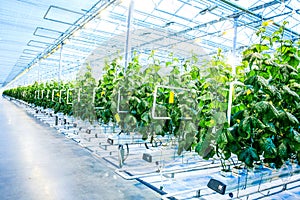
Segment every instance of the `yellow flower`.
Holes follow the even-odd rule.
[[[212,126],[216,125],[216,123],[214,119],[212,119],[211,118],[210,123]]]
[[[246,93],[247,95],[251,94],[251,90],[249,88]]]

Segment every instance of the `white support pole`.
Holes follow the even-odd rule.
[[[37,78],[39,84],[40,82],[40,70],[41,64],[40,66],[40,61],[38,61],[37,66],[38,64],[37,68],[38,66],[38,80]]]
[[[233,44],[232,55],[233,59],[232,70],[232,74],[234,78],[236,74],[236,49],[237,37],[238,17],[235,17],[234,20],[234,31]],[[232,82],[230,83],[229,92],[229,97],[228,104],[227,115],[228,123],[230,126],[231,114],[232,102],[233,98],[234,86],[234,82]]]
[[[61,81],[61,80],[62,76],[61,78],[62,72],[62,56],[63,44],[61,44],[60,52],[59,65],[58,80],[59,84]]]
[[[128,61],[131,56],[131,34],[130,36],[131,22],[132,14],[134,6],[134,0],[130,0],[128,11],[127,22],[127,26],[126,39],[125,43],[124,56],[125,64],[124,71],[126,71],[128,66]]]

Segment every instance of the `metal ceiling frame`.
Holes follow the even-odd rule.
[[[96,17],[99,13],[112,4],[117,0],[112,0],[108,1],[104,0],[100,0],[95,4],[83,15],[79,18],[58,38],[57,37],[54,44],[53,44],[35,57],[27,66],[23,71],[19,73],[9,81],[5,80],[5,85],[10,84],[14,82],[19,78],[30,70],[34,65],[36,63],[41,59],[54,52],[62,45],[63,45],[65,40],[66,40],[70,37],[77,31],[80,29],[87,23]]]
[[[63,11],[72,13],[77,14],[81,16],[82,16],[86,13],[82,13],[78,12],[68,9],[53,5],[50,5],[43,18],[44,19],[54,22],[60,23],[72,26],[80,26],[79,24],[67,22],[59,20],[54,19],[47,17],[47,16],[51,10],[52,8],[52,10],[55,9],[61,10]]]
[[[62,32],[55,30],[47,28],[41,27],[37,27],[34,32],[33,35],[46,38],[51,39],[58,39],[54,37],[49,37],[44,35],[38,34],[38,31],[41,30],[45,30],[51,32],[59,33],[61,37],[62,34],[63,36],[63,32]]]
[[[275,22],[277,17],[281,19],[290,16],[293,12],[300,16],[300,9],[295,10],[287,4],[284,12],[280,12],[268,13],[268,8],[272,8],[280,7],[282,2],[288,3],[289,0],[266,0],[254,2],[252,6],[247,9],[240,6],[231,0],[190,0],[186,1],[182,0],[177,0],[179,3],[172,13],[164,9],[161,5],[165,0],[153,0],[153,9],[151,13],[133,8],[131,13],[129,8],[121,3],[117,0],[99,0],[88,10],[83,10],[84,13],[75,11],[54,5],[50,5],[44,15],[44,19],[51,22],[70,26],[63,32],[46,27],[38,26],[32,35],[42,38],[53,40],[50,42],[34,39],[30,40],[15,65],[16,68],[21,62],[24,67],[23,71],[27,72],[43,60],[52,62],[56,61],[59,66],[77,63],[71,61],[75,58],[82,60],[89,55],[89,53],[102,46],[98,51],[104,53],[98,59],[102,59],[116,54],[116,52],[121,50],[125,56],[125,61],[127,61],[126,55],[130,55],[133,50],[143,51],[152,48],[167,52],[171,52],[174,46],[178,46],[186,44],[197,47],[195,40],[198,38],[202,38],[200,47],[207,47],[207,54],[198,56],[206,56],[212,54],[216,48],[220,48],[224,51],[241,50],[246,46],[249,41],[255,40],[251,33],[243,32],[241,27],[245,27],[254,32],[260,26],[263,21],[273,20],[274,21],[270,26],[270,31],[277,29],[280,25]],[[58,9],[67,13],[72,13],[79,16],[75,23],[56,19],[48,16],[52,9]],[[183,15],[182,9],[192,5],[200,11],[193,18],[189,18]],[[293,31],[294,27],[290,27],[286,29],[286,36],[295,40],[300,38],[300,33]],[[180,59],[184,59],[190,53],[183,49],[176,48],[176,52]],[[233,38],[229,38],[223,35],[224,30],[236,28]],[[215,17],[210,20],[203,23],[198,20],[208,12]],[[236,36],[240,33],[248,35],[248,40],[235,40]],[[5,83],[12,83],[25,74],[21,72],[12,78]],[[99,26],[87,28],[85,25],[96,20]],[[98,16],[105,10],[109,10],[109,17]],[[109,31],[105,27],[101,27],[101,23],[107,23],[111,25]],[[131,15],[135,13],[142,18],[130,19]],[[131,29],[138,26],[138,30],[145,29],[145,32],[138,31]],[[126,11],[125,13],[118,13],[119,10]],[[156,19],[159,23],[150,21]],[[170,16],[166,19],[162,16]],[[220,40],[215,42],[213,38]],[[69,67],[64,70],[68,71]]]

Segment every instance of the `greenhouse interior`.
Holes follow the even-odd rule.
[[[87,1],[73,0],[0,0],[0,7],[0,128],[0,199],[15,200],[58,200],[169,199],[300,199],[300,0],[91,0]]]

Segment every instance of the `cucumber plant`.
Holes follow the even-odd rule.
[[[73,113],[74,117],[78,118],[84,121],[86,121],[92,124],[94,123],[96,119],[96,115],[93,102],[93,93],[94,89],[97,85],[96,81],[92,74],[92,69],[90,65],[88,64],[87,63],[85,69],[84,67],[76,80],[74,85],[75,89],[73,101]]]
[[[195,151],[205,159],[213,158],[216,155],[221,159],[223,168],[226,168],[224,161],[231,157],[231,152],[227,149],[227,145],[231,140],[235,140],[229,134],[227,129],[229,126],[227,121],[228,121],[226,114],[228,107],[228,102],[230,83],[233,79],[232,72],[232,67],[227,62],[225,57],[219,48],[217,53],[199,69],[194,68],[191,72],[192,76],[198,74],[196,86],[199,92],[198,101],[199,115],[198,113],[199,124],[197,138],[197,143],[195,149]]]
[[[105,61],[105,66],[103,70],[105,73],[98,83],[98,87],[95,98],[95,107],[100,108],[96,110],[96,113],[98,121],[104,124],[109,124],[107,123],[111,122],[115,123],[115,119],[114,116],[116,108],[116,103],[114,99],[113,92],[116,87],[118,82],[123,77],[123,69],[121,65],[119,64],[122,57],[118,57],[114,59],[111,62]]]
[[[276,168],[281,167],[285,161],[295,158],[300,158],[299,108],[299,64],[299,45],[296,45],[294,41],[286,38],[284,34],[286,22],[270,36],[266,35],[267,23],[263,25],[256,34],[260,39],[259,43],[252,45],[243,52],[243,67],[248,69],[248,71],[243,79],[244,86],[238,86],[236,90],[237,92],[233,103],[231,133],[235,139],[226,144],[232,153],[236,154],[239,160],[243,162],[249,167],[253,167],[253,163],[257,161],[262,161],[265,163],[274,163]]]

